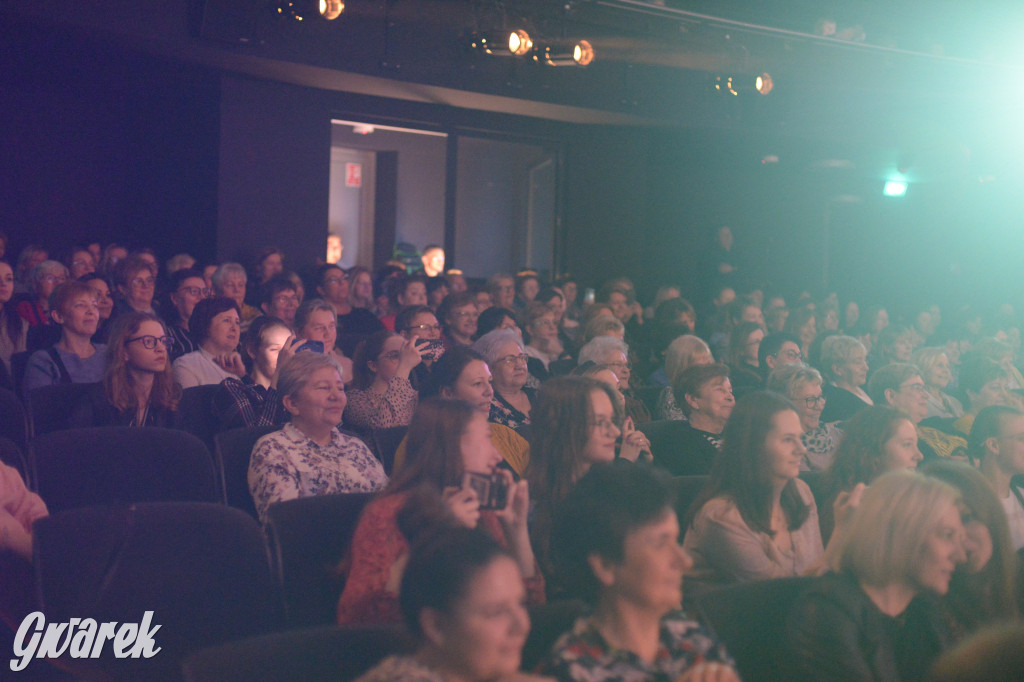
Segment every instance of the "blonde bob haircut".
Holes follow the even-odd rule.
[[[774,369],[769,376],[766,389],[791,398],[799,392],[806,385],[822,386],[823,380],[818,370],[801,362],[786,364]]]
[[[950,506],[960,506],[962,497],[954,487],[938,479],[907,471],[896,471],[884,474],[873,481],[865,492],[858,508],[854,511],[840,558],[840,570],[853,574],[861,582],[878,588],[904,581],[917,572],[927,541],[936,528],[940,518]]]

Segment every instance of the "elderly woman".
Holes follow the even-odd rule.
[[[381,464],[362,441],[355,437],[344,435],[338,430],[347,401],[340,369],[331,356],[306,352],[297,354],[280,367],[277,386],[284,406],[291,418],[282,430],[271,433],[257,441],[252,453],[248,475],[249,486],[260,520],[265,523],[268,507],[277,502],[309,496],[348,492],[373,492],[384,488],[388,479]]]
[[[558,640],[540,670],[560,680],[712,680],[730,682],[739,680],[729,656],[709,631],[681,612],[683,575],[693,562],[679,544],[679,525],[674,508],[673,484],[669,478],[643,466],[596,464],[579,481],[559,507],[554,526],[552,548],[557,569],[564,573],[564,582],[573,586],[593,607],[593,612],[577,620],[572,629]]]
[[[234,262],[227,262],[217,267],[212,276],[211,280],[215,296],[231,298],[239,307],[243,329],[247,329],[252,320],[261,315],[261,311],[255,307],[247,304],[245,300],[247,292],[247,274],[245,269],[241,264]]]
[[[591,340],[580,349],[578,359],[580,365],[590,362],[610,368],[615,374],[618,380],[619,389],[623,396],[625,403],[624,407],[626,417],[632,419],[634,425],[640,425],[651,421],[651,416],[645,405],[635,394],[630,385],[631,373],[631,364],[629,360],[629,348],[625,342],[617,338],[608,336],[602,336]]]
[[[888,325],[880,332],[871,352],[870,364],[874,367],[878,368],[891,363],[909,363],[917,342],[917,337],[913,330],[901,324]]]
[[[911,364],[915,365],[920,369],[927,391],[926,397],[928,410],[927,417],[937,417],[947,419],[956,419],[964,415],[964,410],[961,402],[944,391],[952,381],[952,374],[948,357],[943,347],[924,347],[917,350],[911,355]]]
[[[868,364],[866,358],[866,350],[862,343],[853,337],[841,335],[830,337],[822,344],[821,357],[821,372],[828,381],[823,387],[823,392],[826,402],[821,418],[826,422],[831,423],[847,419],[863,408],[872,405],[872,401],[862,387],[867,381]]]
[[[479,316],[473,294],[465,292],[451,294],[444,299],[437,311],[437,316],[440,320],[444,328],[443,340],[448,348],[458,345],[471,345],[476,336]]]
[[[847,540],[839,558],[837,572],[817,579],[797,599],[787,618],[785,640],[793,649],[783,657],[794,665],[786,680],[900,680],[925,679],[931,664],[952,639],[933,599],[915,599],[919,594],[946,595],[956,567],[965,561],[959,494],[953,487],[936,479],[907,472],[884,474],[867,489],[849,524]]]
[[[9,366],[11,356],[15,353],[26,351],[28,321],[17,314],[11,302],[14,292],[15,283],[13,269],[6,263],[0,260],[0,360]]]
[[[416,345],[416,339],[405,339],[401,335],[385,330],[374,334],[360,344],[356,351],[354,363],[354,378],[349,389],[348,405],[345,413],[346,423],[354,428],[364,430],[409,425],[418,401],[418,394],[410,382],[410,374],[421,361],[422,349]]]
[[[94,383],[102,380],[107,365],[106,346],[102,344],[93,344],[91,340],[96,331],[99,321],[99,314],[95,294],[87,284],[75,280],[59,285],[51,296],[51,314],[55,322],[61,326],[61,337],[58,343],[44,350],[36,351],[29,359],[23,379],[23,389],[26,394],[32,389],[63,383]]]
[[[156,276],[153,266],[144,258],[137,254],[132,254],[117,263],[114,269],[113,279],[116,287],[117,295],[114,311],[115,317],[128,312],[147,312],[158,314],[154,305],[154,300],[156,284]]]
[[[353,364],[351,359],[346,357],[336,346],[338,323],[338,318],[332,305],[322,299],[314,298],[305,300],[299,307],[295,315],[295,333],[297,338],[309,341],[314,341],[322,343],[324,347],[324,353],[332,355],[343,372],[343,379],[348,383],[353,378]]]
[[[830,466],[836,449],[843,435],[841,430],[833,423],[823,423],[820,418],[825,404],[822,387],[823,381],[820,373],[815,369],[802,363],[782,365],[770,374],[766,388],[787,397],[795,405],[803,430],[801,438],[806,451],[800,465],[801,471],[826,471]]]
[[[706,343],[697,336],[689,335],[683,335],[674,340],[668,347],[665,356],[666,375],[670,384],[660,393],[655,412],[655,418],[659,419],[680,420],[686,420],[685,412],[676,402],[674,388],[683,372],[690,367],[696,365],[713,364],[714,360],[710,349]]]
[[[472,348],[483,356],[492,373],[494,393],[490,410],[490,421],[518,430],[530,424],[530,415],[535,394],[533,390],[525,387],[528,377],[527,364],[528,356],[517,333],[512,330],[495,330],[483,336],[473,344]]]
[[[22,301],[17,307],[17,314],[27,322],[29,326],[40,326],[54,323],[49,314],[50,307],[49,302],[50,296],[57,286],[64,283],[68,278],[68,269],[58,261],[46,260],[33,267],[28,276],[28,282],[34,297],[30,300]]]
[[[523,313],[521,322],[527,341],[524,352],[530,357],[540,361],[544,371],[543,376],[537,377],[544,379],[551,363],[569,356],[560,339],[554,313],[544,304],[536,302],[531,302],[526,305]]]
[[[74,279],[78,279],[87,274],[95,272],[96,268],[96,264],[94,258],[87,248],[79,247],[72,250],[66,259],[65,263],[69,271],[69,278]]]
[[[88,393],[73,411],[71,423],[79,427],[112,425],[172,427],[177,425],[177,410],[181,395],[181,388],[177,383],[171,370],[168,353],[171,341],[162,322],[151,313],[127,313],[116,320],[112,328],[107,349],[107,367],[102,383],[94,384]]]
[[[241,335],[238,305],[234,300],[223,297],[199,300],[190,317],[189,327],[198,343],[199,349],[180,357],[173,362],[173,369],[176,380],[182,388],[219,383],[233,376],[239,378],[246,375],[245,367],[237,350]]]

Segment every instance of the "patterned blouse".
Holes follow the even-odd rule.
[[[355,682],[446,682],[445,676],[411,656],[389,656],[358,678]]]
[[[687,416],[678,405],[672,387],[668,386],[660,393],[656,407],[655,419],[685,421]]]
[[[348,394],[348,402],[344,415],[344,423],[350,428],[363,430],[377,428],[385,428],[409,425],[418,402],[418,394],[408,379],[395,376],[388,383],[385,393],[381,394],[369,388],[363,389],[349,389]]]
[[[362,441],[354,437],[341,434],[337,429],[332,429],[329,446],[320,446],[289,422],[281,430],[268,434],[257,441],[252,453],[248,473],[249,488],[261,521],[265,524],[267,510],[273,503],[308,496],[353,492],[374,492],[383,488],[389,480],[381,464]]]
[[[707,662],[717,662],[732,666],[733,662],[724,649],[704,627],[681,612],[672,612],[661,620],[658,651],[653,662],[648,663],[631,651],[613,649],[604,639],[591,619],[587,617],[578,619],[570,632],[563,635],[554,645],[551,656],[539,668],[540,673],[554,676],[561,681],[594,682],[645,682],[653,680],[674,680],[694,666]]]
[[[800,464],[801,471],[826,471],[830,467],[836,450],[843,435],[843,431],[835,423],[821,423],[818,428],[804,433],[801,440],[807,451]]]
[[[519,410],[503,398],[496,390],[492,398],[488,421],[506,426],[513,429],[517,429],[530,424],[530,417]],[[524,387],[523,391],[531,404],[535,401],[536,395],[535,390]]]

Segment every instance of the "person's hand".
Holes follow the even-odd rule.
[[[474,490],[455,487],[446,487],[443,493],[443,500],[457,521],[468,528],[475,528],[478,522],[480,514],[479,507],[479,500]]]
[[[213,361],[227,373],[232,374],[241,378],[246,375],[246,368],[238,351],[225,354],[219,355],[213,357]]]
[[[416,338],[412,338],[404,342],[400,349],[400,353],[399,362],[396,375],[407,378],[412,369],[419,365],[422,361],[423,347],[416,344]]]
[[[634,462],[638,461],[641,457],[645,461],[652,461],[653,459],[650,450],[650,443],[646,436],[641,432],[635,429],[632,418],[627,418],[622,429],[622,444],[620,448],[619,457]]]
[[[299,346],[301,346],[304,340],[295,338],[295,335],[289,335],[282,346],[278,354],[277,361],[274,374],[271,378],[271,387],[277,389],[277,382],[281,367],[285,365],[295,354]]]
[[[693,666],[675,680],[675,682],[739,682],[740,679],[736,671],[730,666],[723,663],[713,662],[705,662]]]
[[[20,522],[4,509],[0,507],[0,550],[8,550],[30,561],[32,557],[32,539],[30,533],[26,531]]]
[[[499,519],[506,525],[512,528],[526,528],[529,509],[529,495],[528,484],[525,478],[516,483],[511,472],[498,468],[497,473],[504,477],[506,483],[507,497],[507,502],[504,508],[496,512]]]
[[[840,492],[833,504],[833,508],[836,530],[845,528],[854,510],[858,507],[866,489],[865,483],[859,483],[850,492]]]

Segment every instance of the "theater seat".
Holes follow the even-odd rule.
[[[372,433],[372,444],[371,448],[383,465],[386,474],[390,477],[393,470],[396,451],[408,432],[408,425],[374,429]]]
[[[71,416],[76,406],[90,390],[93,384],[71,383],[41,387],[31,390],[26,397],[30,438],[72,427]]]
[[[27,449],[28,435],[28,424],[27,415],[22,403],[13,391],[0,387],[0,436],[12,440],[23,452]]]
[[[231,640],[263,634],[280,628],[283,620],[279,592],[269,567],[261,526],[241,512],[219,504],[189,503],[153,503],[128,506],[76,509],[41,519],[34,526],[34,558],[43,612],[48,622],[67,622],[72,618],[94,618],[97,622],[140,623],[146,611],[152,611],[152,625],[161,625],[153,640],[162,650],[152,659],[116,659],[109,643],[100,659],[65,660],[61,662],[86,679],[147,680],[180,679],[181,660],[193,651]]]
[[[214,437],[215,448],[214,455],[223,498],[229,506],[242,510],[256,520],[258,516],[248,485],[248,471],[251,454],[256,442],[263,436],[280,428],[276,426],[260,426],[234,429],[217,433]]]

